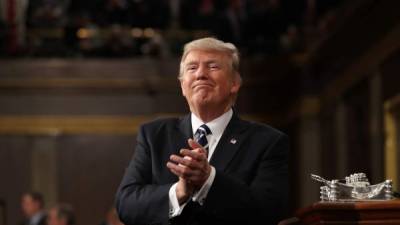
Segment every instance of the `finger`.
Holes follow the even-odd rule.
[[[168,161],[167,166],[171,172],[175,174],[176,176],[181,177],[183,176],[183,174],[181,170],[179,169],[183,166],[170,162],[169,163]]]
[[[187,156],[182,157],[175,155],[171,155],[170,158],[170,160],[178,164],[180,164],[184,166],[187,166],[193,169],[200,168],[200,163],[197,161],[192,159],[191,157]]]
[[[202,161],[202,160],[206,160],[206,156],[205,151],[200,149],[198,151],[197,149],[193,150],[182,149],[180,152],[180,154],[184,156],[188,156],[195,160]]]
[[[194,149],[198,148],[202,148],[204,147],[192,139],[188,139],[188,143],[191,148]]]
[[[190,146],[193,150],[192,151],[200,152],[206,154],[207,154],[206,151],[203,146],[202,146],[198,143],[192,139],[188,139],[188,142]]]
[[[171,172],[180,177],[187,179],[193,176],[196,176],[200,174],[200,171],[198,170],[193,170],[188,167],[183,167],[173,163],[169,162],[168,161],[167,166]]]
[[[200,154],[204,154],[206,157],[207,155],[206,149],[205,151],[203,148],[197,148],[190,151],[195,152]]]
[[[189,156],[182,156],[184,157],[177,155],[173,154],[170,156],[170,160],[177,163],[177,164],[181,163],[179,162],[184,159],[184,160],[189,161],[193,161],[193,158]]]
[[[175,169],[174,168],[173,164],[172,166],[173,163],[168,162],[167,165],[168,169],[174,174],[179,177],[180,177],[181,174]]]

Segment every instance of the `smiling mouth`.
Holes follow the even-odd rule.
[[[198,88],[202,88],[206,87],[210,88],[213,86],[210,84],[203,83],[201,84],[194,85],[193,89],[194,87],[194,89]]]
[[[199,85],[194,86],[196,87],[211,87],[211,85],[206,84],[203,84]]]

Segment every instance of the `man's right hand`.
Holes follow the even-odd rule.
[[[179,176],[180,174],[181,173],[177,171],[180,169],[184,169],[182,168],[188,169],[185,165],[179,164],[175,164],[171,162],[167,162],[167,166],[171,171],[172,172],[179,177],[179,181],[177,182],[176,189],[176,196],[179,203],[181,205],[185,202],[193,195],[195,188],[193,184],[190,184],[190,181],[181,176]],[[193,160],[189,157],[185,157],[185,160]],[[174,155],[170,157],[172,158],[177,157],[179,156]]]
[[[182,204],[188,200],[193,194],[195,190],[199,190],[203,185],[210,175],[211,171],[211,168],[208,162],[206,152],[199,144],[190,139],[189,138],[188,143],[192,150],[188,149],[181,149],[180,152],[181,155],[176,155],[174,154],[170,156],[170,160],[167,165],[171,172],[178,176],[179,180],[176,187],[176,194],[179,204]]]

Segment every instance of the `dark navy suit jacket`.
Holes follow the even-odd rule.
[[[187,140],[193,136],[192,132],[190,115],[180,119],[161,119],[142,125],[139,130],[135,152],[122,180],[116,196],[116,207],[121,220],[126,225],[159,224],[205,224],[217,224],[221,225],[228,224],[276,224],[282,217],[287,209],[288,185],[288,160],[289,144],[288,137],[283,133],[267,125],[242,120],[234,113],[232,118],[224,132],[210,160],[210,164],[215,167],[216,171],[215,179],[205,201],[202,206],[195,202],[189,202],[179,216],[169,220],[169,189],[179,179],[166,167],[170,154],[179,154],[179,149],[188,148]]]

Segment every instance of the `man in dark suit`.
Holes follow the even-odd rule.
[[[44,202],[42,194],[37,192],[28,192],[24,194],[23,195],[21,199],[21,205],[22,211],[25,217],[25,220],[20,224],[23,225],[46,225],[46,214],[44,210]]]
[[[179,77],[182,92],[188,103],[191,113],[183,118],[160,119],[141,126],[138,133],[136,150],[123,178],[116,197],[116,205],[120,218],[125,225],[158,224],[220,224],[276,224],[282,217],[286,208],[288,181],[288,167],[287,162],[289,147],[287,135],[267,125],[241,120],[232,108],[241,85],[241,78],[239,72],[239,55],[235,46],[213,38],[204,38],[187,43],[181,60]]]
[[[76,223],[75,213],[73,208],[70,204],[63,203],[61,204],[56,205],[49,209],[47,221],[47,225],[75,225]]]

